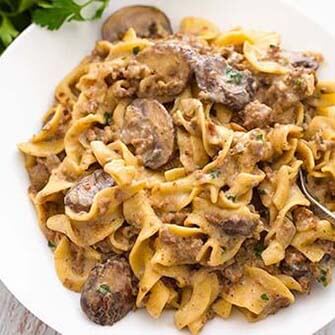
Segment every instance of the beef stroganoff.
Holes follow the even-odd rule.
[[[20,144],[31,183],[29,194],[36,209],[40,227],[53,250],[57,275],[65,287],[81,294],[81,307],[89,319],[101,325],[112,325],[135,308],[145,308],[153,318],[159,318],[164,309],[174,309],[177,329],[187,328],[196,335],[212,317],[229,318],[233,307],[242,312],[249,321],[258,321],[294,303],[296,294],[309,293],[315,284],[327,286],[331,280],[335,257],[335,227],[315,214],[297,184],[297,175],[300,169],[306,170],[309,187],[318,200],[331,210],[335,210],[335,82],[321,81],[316,75],[323,58],[319,53],[284,50],[277,33],[241,29],[222,31],[213,23],[201,18],[187,17],[181,21],[179,31],[174,34],[167,16],[155,7],[130,6],[113,13],[102,26],[102,37],[93,50],[56,88],[54,103],[44,117],[42,129],[28,142]]]

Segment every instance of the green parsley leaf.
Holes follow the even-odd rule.
[[[318,279],[318,280],[325,288],[328,284],[328,281],[326,276],[325,275],[321,275]]]
[[[221,173],[219,170],[215,170],[211,172],[210,171],[209,175],[211,179],[215,179],[219,177]]]
[[[236,196],[229,194],[227,194],[226,197],[227,199],[233,202],[236,200]]]
[[[97,10],[96,8],[95,14],[90,17],[89,20],[100,18],[103,12],[109,1],[110,0],[90,0],[81,5],[77,3],[73,0],[55,0],[48,6],[44,5],[43,7],[36,10],[33,14],[33,21],[42,27],[46,27],[51,30],[55,30],[60,28],[65,22],[76,21],[83,21],[87,19],[83,15],[83,10],[87,9],[88,6],[97,5]]]
[[[101,284],[97,289],[98,292],[104,295],[106,295],[106,294],[111,292],[111,291],[109,286],[105,284]]]
[[[236,70],[229,66],[228,66],[225,71],[226,80],[228,83],[232,83],[237,85],[241,84],[242,78],[243,80],[243,75],[240,71]]]
[[[267,193],[265,192],[267,191],[261,188],[260,188],[258,189],[257,190],[260,196],[261,195],[266,195]]]
[[[104,113],[104,119],[106,124],[110,124],[110,123],[112,120],[112,114],[110,113],[106,113],[108,112]]]
[[[0,39],[5,47],[7,47],[14,39],[18,34],[19,33],[13,25],[9,18],[7,16],[1,15],[0,16],[1,21],[0,24]]]
[[[139,46],[135,46],[137,47],[134,47],[132,51],[134,55],[137,55],[140,51],[141,50]]]
[[[261,257],[262,252],[265,250],[265,247],[262,242],[258,242],[255,246],[254,248],[254,252],[257,257]]]
[[[56,244],[54,242],[50,241],[48,241],[48,247],[52,249],[55,249],[56,248]]]
[[[265,293],[264,292],[261,296],[261,299],[265,301],[269,301],[269,298],[267,294]]]
[[[320,282],[325,288],[328,284],[328,280],[327,277],[328,271],[324,269],[321,269],[320,272],[321,274],[319,278],[317,279],[319,283]]]
[[[101,17],[103,12],[108,4],[109,0],[0,0],[0,54],[4,51],[9,44],[14,40],[16,36],[28,26],[33,21],[38,24],[53,30],[57,29],[65,22],[74,20],[81,21],[92,20]]]
[[[301,88],[303,84],[303,80],[300,78],[299,78],[294,81],[294,85],[298,88]]]
[[[260,133],[256,135],[256,140],[259,141],[263,141],[264,139],[263,135],[264,134]]]

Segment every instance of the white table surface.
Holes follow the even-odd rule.
[[[55,335],[59,334],[39,320],[21,305],[16,299],[5,287],[0,280],[0,335]],[[308,16],[319,22],[322,26],[335,35],[335,21],[334,17],[335,9],[335,0],[283,0],[297,7]],[[315,334],[313,335],[335,335],[335,320]],[[248,2],[253,0],[244,0]],[[276,0],[268,0],[271,1],[278,1]]]

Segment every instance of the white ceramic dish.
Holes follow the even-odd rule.
[[[64,335],[123,335],[127,333],[134,335],[147,334],[171,335],[180,333],[174,327],[172,315],[167,313],[159,320],[152,320],[143,310],[132,313],[112,327],[103,327],[97,326],[87,320],[80,310],[79,296],[63,288],[55,274],[52,255],[38,227],[34,211],[28,199],[26,191],[28,182],[16,144],[30,137],[32,133],[38,129],[41,117],[51,102],[55,86],[64,75],[76,65],[85,54],[90,52],[99,36],[100,22],[84,24],[71,24],[57,32],[51,32],[32,26],[23,33],[0,59],[0,104],[2,125],[0,135],[1,170],[0,215],[1,228],[0,237],[0,278],[20,301],[39,318]],[[330,78],[335,72],[335,38],[325,32],[317,25],[293,9],[278,1],[258,0],[247,1],[243,0],[168,0],[112,0],[107,14],[120,7],[135,3],[154,4],[166,12],[175,26],[183,16],[190,15],[202,16],[211,19],[225,29],[239,25],[267,30],[273,30],[281,33],[285,45],[292,49],[309,49],[322,51],[327,61],[321,72],[322,76]],[[224,321],[217,318],[205,325],[202,335],[219,333],[233,335],[241,334],[256,335],[296,334],[303,335],[311,334],[322,327],[335,317],[335,282],[328,289],[315,288],[311,295],[298,298],[294,305],[263,321],[252,324],[248,323],[236,312],[230,320]]]

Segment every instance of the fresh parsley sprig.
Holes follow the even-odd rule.
[[[55,30],[60,28],[65,22],[69,22],[74,20],[79,21],[91,20],[99,18],[102,14],[108,3],[108,0],[89,0],[81,4],[72,0],[55,0],[50,3],[48,2],[43,2],[38,4],[40,8],[36,9],[33,13],[33,21],[42,27],[46,27],[51,30]],[[89,8],[95,9],[93,15],[86,17],[83,11]]]
[[[4,51],[5,49],[19,34],[23,30],[32,22],[52,30],[59,29],[65,22],[93,20],[101,17],[103,12],[108,4],[109,0],[0,0],[0,53]]]

